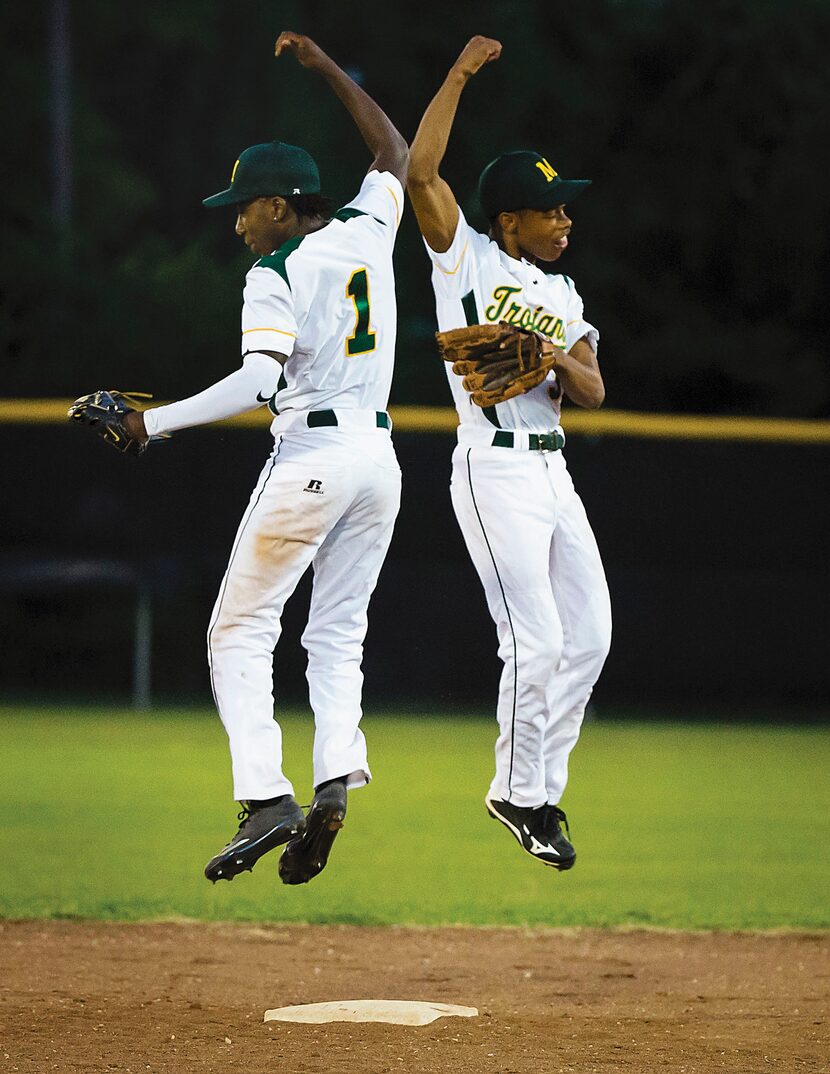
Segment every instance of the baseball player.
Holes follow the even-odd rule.
[[[525,851],[544,864],[564,871],[574,865],[576,852],[561,828],[568,823],[559,803],[566,785],[569,756],[577,740],[586,705],[610,647],[610,598],[596,541],[565,464],[560,416],[561,394],[581,407],[596,408],[604,401],[604,388],[596,357],[598,332],[583,316],[583,303],[570,278],[546,273],[539,263],[556,261],[567,246],[571,223],[565,208],[589,181],[562,179],[544,156],[532,151],[507,152],[485,167],[479,182],[480,201],[490,227],[486,235],[470,227],[451,190],[438,173],[463,87],[480,68],[501,55],[500,42],[477,36],[467,44],[423,116],[411,149],[408,190],[431,262],[439,329],[505,324],[533,332],[554,368],[536,387],[490,406],[476,405],[460,376],[446,366],[460,422],[453,460],[451,495],[456,516],[496,625],[502,669],[497,709],[499,732],[495,750],[495,773],[485,800],[488,812],[511,832]]]
[[[246,277],[242,315],[242,368],[190,399],[123,417],[126,434],[141,441],[248,411],[267,403],[273,414],[274,448],[256,484],[237,533],[208,629],[209,666],[216,705],[229,737],[235,797],[242,803],[239,831],[204,869],[209,880],[231,879],[272,849],[286,843],[278,869],[284,884],[302,884],[322,871],[346,812],[348,790],[370,782],[366,743],[361,731],[362,655],[368,604],[389,545],[400,499],[400,476],[386,411],[395,351],[396,313],[392,255],[403,204],[408,155],[407,144],[381,109],[310,38],[284,31],[276,41],[275,54],[292,53],[301,65],[322,75],[349,112],[374,158],[354,200],[333,215],[321,194],[317,166],[306,150],[279,142],[250,146],[236,160],[227,189],[205,200],[205,206],[236,208],[236,232],[258,258]],[[309,654],[307,676],[315,723],[313,758],[314,799],[305,818],[282,766],[281,730],[274,718],[272,655],[279,637],[282,609],[309,565],[314,573],[310,613],[301,641]]]

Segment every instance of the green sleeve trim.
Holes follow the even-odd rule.
[[[356,217],[366,216],[370,215],[363,211],[352,207],[345,207],[337,211],[332,218],[342,222],[345,222]],[[386,227],[385,221],[373,216],[372,219]]]
[[[290,289],[291,285],[288,275],[286,265],[287,258],[300,246],[305,236],[296,236],[285,243],[275,252],[262,258],[257,262],[257,266],[271,269],[276,272],[283,278]]]
[[[350,207],[346,207],[339,210],[333,214],[333,219],[343,222],[356,217],[368,215],[365,212],[355,208]]]

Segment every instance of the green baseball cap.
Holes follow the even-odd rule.
[[[535,209],[545,211],[572,200],[590,184],[590,180],[563,180],[545,158],[533,151],[519,150],[503,154],[488,164],[482,172],[479,181],[479,200],[485,214],[490,220],[501,212],[523,209]]]
[[[240,204],[258,197],[285,196],[304,194],[319,194],[321,189],[317,164],[307,151],[297,146],[277,141],[251,146],[241,153],[233,168],[229,188],[203,200],[203,206],[216,207]]]

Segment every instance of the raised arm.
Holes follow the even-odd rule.
[[[458,222],[458,209],[456,199],[451,189],[437,172],[444,156],[461,94],[467,82],[485,64],[499,58],[502,46],[498,41],[477,35],[471,39],[451,68],[443,84],[425,111],[410,150],[410,163],[407,189],[422,233],[430,248],[441,254],[450,247]]]
[[[310,38],[290,31],[283,31],[277,40],[275,46],[275,57],[288,52],[292,52],[302,66],[318,71],[329,84],[350,114],[374,159],[369,170],[388,171],[395,175],[402,184],[406,182],[409,151],[405,140],[379,106]]]

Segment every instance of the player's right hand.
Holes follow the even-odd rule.
[[[311,38],[291,31],[283,31],[279,36],[275,44],[275,56],[278,57],[285,52],[292,52],[302,66],[309,68],[317,68],[329,61],[329,57]]]
[[[501,56],[502,44],[497,40],[477,35],[470,39],[453,66],[454,70],[461,74],[466,79],[473,77],[486,63],[496,61]]]

